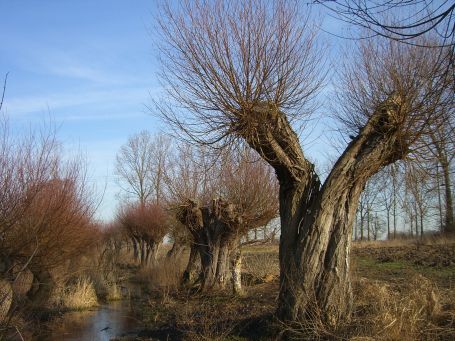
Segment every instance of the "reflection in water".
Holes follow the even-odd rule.
[[[133,316],[129,308],[129,301],[119,301],[104,305],[90,311],[70,312],[65,314],[62,321],[53,330],[51,334],[41,340],[58,341],[109,341],[112,337],[123,335],[127,333],[132,332],[138,327],[138,322]]]

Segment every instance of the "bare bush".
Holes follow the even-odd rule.
[[[23,297],[27,293],[32,302],[38,306],[47,302],[50,296],[54,282],[52,272],[58,268],[65,268],[69,273],[76,270],[69,268],[74,260],[78,258],[96,244],[99,235],[92,220],[95,205],[92,194],[86,184],[86,171],[81,158],[70,161],[62,161],[61,150],[57,141],[55,131],[47,126],[40,130],[28,132],[24,135],[16,134],[14,138],[10,131],[8,121],[2,120],[0,128],[0,208],[0,261],[2,265],[2,277],[11,282],[18,295]],[[22,281],[28,278],[28,284]]]

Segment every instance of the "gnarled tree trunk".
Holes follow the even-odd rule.
[[[201,262],[201,270],[199,278],[200,282],[200,290],[204,291],[215,288],[223,289],[225,287],[229,273],[229,257],[232,249],[238,245],[239,236],[238,233],[238,228],[241,221],[234,211],[233,205],[228,204],[220,199],[213,201],[212,207],[199,207],[196,203],[192,201],[180,212],[178,217],[183,224],[188,227],[193,237],[193,242],[192,249],[196,250],[199,254]],[[189,262],[194,260],[191,256]]]
[[[337,325],[341,320],[349,319],[352,309],[352,292],[349,267],[349,255],[353,222],[360,195],[368,179],[382,167],[402,157],[404,150],[398,138],[399,126],[394,120],[395,109],[398,105],[392,100],[376,111],[365,126],[353,140],[339,159],[322,187],[311,163],[304,158],[297,135],[293,131],[284,114],[265,104],[257,107],[245,117],[249,120],[245,126],[254,125],[255,129],[240,132],[253,149],[255,149],[274,167],[280,184],[279,194],[281,226],[282,231],[280,243],[280,290],[277,314],[284,321],[299,321],[316,315],[330,325]]]

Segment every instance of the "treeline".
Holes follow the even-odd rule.
[[[455,124],[453,115],[446,115],[447,119],[444,124],[433,131],[425,142],[408,160],[388,166],[369,180],[361,195],[354,224],[353,236],[354,240],[374,240],[385,237],[389,239],[400,237],[414,237],[422,236],[426,233],[455,233],[454,215],[453,184],[455,151],[455,137],[454,130]]]
[[[146,130],[132,136],[120,150],[117,156],[117,167],[118,182],[123,191],[122,203],[119,207],[116,220],[114,224],[124,237],[125,247],[130,249],[139,263],[144,266],[155,262],[158,248],[166,234],[173,245],[168,256],[181,256],[183,249],[189,249],[190,256],[182,281],[196,281],[202,290],[225,286],[230,272],[239,271],[240,257],[240,245],[244,242],[252,243],[249,232],[262,228],[263,235],[268,233],[276,237],[276,227],[268,232],[265,226],[278,215],[277,185],[272,168],[265,163],[253,152],[245,148],[241,150],[226,151],[221,154],[214,154],[208,149],[184,143],[177,143],[170,138],[160,134],[154,135]],[[240,290],[240,277],[238,283],[233,287]]]

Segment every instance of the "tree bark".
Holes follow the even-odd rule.
[[[147,246],[144,240],[142,239],[141,238],[139,243],[140,247],[140,262],[141,266],[144,266],[146,263],[146,246]]]
[[[29,291],[27,295],[30,300],[32,307],[42,307],[46,305],[49,301],[52,293],[53,288],[55,287],[55,283],[51,275],[48,270],[32,269],[33,277],[33,282],[31,290]]]
[[[156,242],[152,239],[149,238],[145,240],[144,244],[146,244],[147,253],[146,258],[146,264],[149,264],[153,266],[156,265],[158,254],[159,249],[161,243]]]
[[[198,251],[195,245],[191,244],[190,252],[187,266],[183,274],[182,279],[182,283],[184,284],[188,284],[193,281],[195,272],[197,267],[197,263],[196,265],[198,255]]]
[[[234,295],[242,295],[243,291],[241,283],[241,272],[242,260],[242,256],[240,248],[237,248],[232,259],[232,269],[231,278],[233,290]]]
[[[139,258],[139,254],[138,243],[135,237],[132,237],[131,240],[132,240],[133,248],[133,257],[136,262]]]
[[[187,247],[186,245],[180,242],[176,241],[174,241],[172,248],[168,251],[166,257],[169,258],[179,258],[185,250]]]

